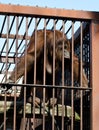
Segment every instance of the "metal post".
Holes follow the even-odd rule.
[[[92,130],[98,130],[99,128],[99,21],[92,21],[91,28],[91,32],[92,36],[91,34],[92,40],[91,38],[92,42],[92,50],[91,48],[92,53],[91,51],[92,57],[91,56],[92,60],[91,58],[92,66],[92,78],[91,76],[92,80]]]

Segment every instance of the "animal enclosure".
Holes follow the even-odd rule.
[[[72,11],[61,9],[52,9],[46,8],[21,6],[9,5],[0,5],[0,18],[1,22],[0,27],[0,86],[0,128],[5,130],[9,129],[18,130],[47,130],[92,130],[92,62],[92,41],[93,29],[92,20],[99,20],[98,16],[94,13],[90,12],[78,11]]]

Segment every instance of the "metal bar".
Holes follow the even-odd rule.
[[[26,120],[26,87],[24,87],[24,107],[23,118],[23,122],[24,126],[23,124],[23,130],[25,130]],[[27,38],[25,41],[25,69],[24,82],[26,85],[27,81],[27,63],[28,65],[27,60]],[[26,17],[26,36],[28,36],[28,17]]]
[[[33,78],[34,82],[34,85],[36,85],[36,74],[37,76],[36,72],[36,68],[37,70],[36,66],[37,60],[36,62],[37,52],[37,48],[36,50],[37,42],[37,23],[38,19],[36,17],[35,19],[35,33],[34,31],[35,35],[35,48],[34,52],[35,50],[34,55],[34,80]],[[35,101],[36,91],[36,87],[34,87],[33,92],[33,130],[35,130]]]
[[[4,99],[4,121],[3,119],[4,123],[4,130],[6,130],[6,119],[7,121],[6,112],[6,104],[7,98],[7,94],[5,92]]]
[[[34,16],[32,15],[37,16],[49,17],[60,18],[66,18],[71,19],[69,18],[76,19],[81,19],[86,20],[84,19],[89,20],[93,19],[95,20],[99,20],[99,13],[97,12],[84,11],[80,10],[82,11],[73,10],[57,9],[55,8],[51,9],[53,8],[48,8],[38,7],[26,6],[12,5],[0,4],[0,13],[3,14],[18,15],[23,15]]]
[[[26,40],[24,39],[30,40],[31,36],[27,36],[27,37],[24,35],[19,35],[17,36],[19,40]],[[10,39],[16,39],[16,35],[12,34],[9,34],[8,37]],[[6,38],[6,34],[1,34],[0,37],[2,38]]]
[[[93,83],[92,78],[93,77],[92,70],[92,63],[93,63],[92,59],[93,61],[92,56],[92,46],[93,48],[92,42],[93,36],[92,38],[93,33],[92,32],[92,27],[91,29],[92,25],[93,27],[92,22],[89,26],[89,65],[90,63],[89,70],[89,75],[88,73],[89,77],[88,76],[90,83],[89,84],[89,88],[93,89],[92,88],[93,86],[92,81]],[[93,120],[92,117],[93,119],[92,114],[93,114],[92,111],[92,106],[93,108],[92,103],[92,91],[90,91],[90,130],[94,129],[93,128],[93,123],[92,122]],[[99,35],[99,34],[98,33],[98,35]]]
[[[43,73],[43,85],[47,84],[46,83],[46,19],[44,19],[44,60]],[[46,91],[44,87],[43,89],[43,130],[45,130],[45,95]]]
[[[82,46],[83,43],[82,44],[83,39],[83,26],[81,21],[80,23],[81,31],[80,35],[81,33],[80,38],[80,86],[82,86],[82,74],[83,70],[82,69],[82,62],[83,58],[82,60],[83,53],[83,49],[82,51],[83,47],[83,44]],[[83,92],[81,89],[80,94],[80,118],[81,116],[80,125],[80,130],[83,130]]]
[[[14,65],[15,61],[15,57],[12,57],[8,56],[8,63],[13,63]],[[1,56],[0,58],[0,62],[5,63],[6,63],[6,56]],[[1,69],[1,71],[2,71],[2,70]]]
[[[72,37],[71,50],[71,87],[74,87],[74,75],[73,71],[74,65],[74,61],[73,63],[74,59],[73,57],[74,55],[74,21],[72,21]],[[71,101],[72,111],[71,124],[71,130],[74,130],[74,92],[75,91],[71,90]]]
[[[53,85],[55,85],[55,51],[56,53],[55,48],[55,43],[56,37],[55,37],[56,23],[57,23],[56,20],[53,20],[54,31],[53,38],[54,38],[53,41]],[[52,117],[52,130],[54,130],[55,124],[54,125],[55,120],[54,113],[55,112],[54,107],[54,103],[52,105],[52,114],[53,112]],[[52,94],[53,98],[52,96],[53,99],[52,99],[54,102],[55,95],[55,88],[53,88],[52,90]]]
[[[16,17],[16,47],[15,45],[16,51],[16,56],[15,61],[16,65],[15,78],[15,82],[17,79],[17,71],[18,67],[17,69],[18,57],[18,49],[17,51],[18,45],[18,36],[17,38],[18,34],[18,29],[19,17]],[[14,124],[13,129],[16,130],[16,85],[14,88],[14,117],[13,115],[14,119],[13,122],[14,120]]]
[[[50,88],[51,87],[56,89],[57,88],[67,89],[76,90],[76,89],[81,90],[92,90],[92,88],[78,87],[64,86],[59,87],[61,86],[59,85],[48,85],[34,84],[19,84],[13,83],[9,83],[9,85],[16,86],[21,86],[26,87],[24,86],[28,87],[26,86],[32,87],[36,87],[34,86],[39,87],[43,87],[47,88],[45,87]],[[2,86],[7,85],[8,85],[8,83],[0,83],[0,85],[4,85]]]
[[[98,72],[99,68],[99,21],[92,21],[91,26],[91,51],[90,49],[91,53],[91,76],[92,74],[91,78],[92,92],[92,112],[91,110],[92,114],[92,118],[91,122],[92,126],[91,125],[91,130],[98,130],[99,128],[99,124],[98,120],[99,114],[99,70]]]
[[[65,47],[64,43],[65,44],[63,40],[62,47],[62,86],[64,86],[64,45]],[[64,110],[65,112],[64,107],[64,89],[62,89],[62,130],[64,130]],[[65,25],[64,21],[62,21],[63,33],[63,39],[64,37],[65,29]]]

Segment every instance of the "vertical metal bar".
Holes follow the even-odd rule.
[[[55,34],[56,28],[56,20],[53,20],[54,28],[54,37],[53,35],[54,39],[53,43],[54,41],[53,46],[53,85],[55,85],[55,43],[56,39],[55,35],[57,34]]]
[[[55,84],[55,43],[56,39],[55,35],[56,25],[56,20],[53,20],[54,27],[54,31],[53,38],[54,36],[53,45],[53,87]],[[54,119],[55,121],[54,115],[55,111],[54,113],[54,104],[53,102],[52,109],[52,130],[54,130],[55,125],[54,124]],[[55,88],[53,88],[53,93],[52,91],[53,95],[53,100],[54,102],[55,94]]]
[[[82,67],[82,62],[83,58],[82,60],[83,52],[83,42],[82,44],[83,40],[83,26],[81,21],[80,23],[81,30],[80,35],[81,33],[80,38],[80,87],[84,87],[82,85],[82,70],[83,72]],[[83,130],[83,94],[82,96],[83,92],[84,91],[80,90],[80,118],[81,116],[80,125],[80,130]]]
[[[62,47],[62,86],[64,86],[64,42],[63,40]],[[64,130],[64,89],[62,89],[62,130]],[[63,39],[64,37],[65,29],[65,25],[64,21],[62,21],[63,33]]]
[[[28,29],[28,17],[26,17],[26,34],[25,47],[25,69],[24,82],[26,85],[27,81],[27,43]],[[23,122],[24,126],[23,124],[23,130],[25,130],[26,120],[26,87],[24,87],[24,107],[23,118]]]
[[[93,93],[93,79],[92,80],[93,76],[93,71],[92,73],[93,69],[92,70],[93,66],[93,60],[92,56],[93,52],[92,53],[93,49],[93,42],[94,44],[93,40],[94,41],[93,37],[94,33],[94,29],[93,26],[94,28],[92,20],[89,27],[89,30],[90,34],[89,32],[90,38],[89,51],[90,55],[89,59],[90,63],[89,72],[90,70],[89,75],[89,80],[90,82],[89,87],[92,88],[92,91],[90,93],[90,130],[93,130],[93,125],[94,127],[93,122],[93,104],[94,106],[93,101],[93,97],[92,99],[93,95],[92,97]],[[99,32],[98,34],[98,39],[99,37]],[[99,27],[98,26],[98,28],[99,28]],[[99,63],[98,64],[99,66]]]
[[[91,51],[90,49],[91,53],[91,77],[92,93],[92,122],[91,120],[92,125],[92,129],[90,130],[98,130],[99,128],[99,119],[98,121],[99,117],[99,70],[98,72],[99,68],[99,21],[91,21]]]
[[[17,50],[18,46],[18,26],[19,18],[20,17],[16,16],[16,46],[15,44],[16,52],[15,50],[16,54],[15,62],[16,66],[15,77],[15,83],[17,79],[17,70],[18,56],[18,48]],[[14,121],[13,119],[14,123],[13,129],[16,130],[16,86],[14,86]]]
[[[7,16],[7,36],[6,49],[6,73],[5,82],[7,80],[8,68],[8,55],[9,41],[8,37],[9,31],[9,26],[10,20],[10,16]],[[7,96],[5,91],[5,95],[4,99],[5,97],[4,102],[4,130],[6,130],[6,118],[7,120],[6,113],[6,108]]]
[[[37,18],[35,18],[35,33],[34,31],[35,35],[35,48],[34,52],[35,50],[34,55],[34,85],[35,87],[36,81],[36,57],[37,53],[36,55],[37,51],[36,53],[37,40]],[[34,86],[33,90],[33,130],[35,130],[35,99],[36,93],[36,89]]]
[[[74,76],[73,72],[74,64],[73,65],[74,58],[73,60],[74,52],[74,21],[72,21],[72,38],[71,51],[71,87],[74,87]],[[71,101],[72,111],[71,124],[71,130],[75,129],[74,128],[74,102],[73,98],[74,96],[74,92],[72,88],[71,93]]]
[[[44,64],[43,68],[44,66],[43,71],[43,75],[44,73],[43,78],[43,85],[47,84],[46,83],[46,19],[44,19]],[[45,130],[45,88],[43,88],[43,130]]]

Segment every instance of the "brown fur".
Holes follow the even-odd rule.
[[[29,46],[27,50],[27,72],[29,72],[33,66],[34,62],[35,55],[34,57],[35,49],[35,33],[34,33],[31,38],[29,44]],[[63,37],[63,33],[57,30],[55,32],[55,40],[56,50],[55,54],[56,56],[56,60],[60,60],[61,62],[62,54],[62,50],[60,54],[58,52],[58,43],[64,41],[66,42],[66,46],[65,50],[66,48],[70,53],[70,44],[64,35],[64,39]],[[37,54],[36,59],[38,60],[40,56],[43,52],[45,40],[44,42],[44,31],[42,30],[38,30],[40,31],[37,31],[36,49],[36,56]],[[52,52],[53,54],[52,50],[54,41],[54,32],[49,30],[47,30],[46,33],[46,38],[47,54],[50,50],[50,54],[51,56],[49,57],[52,57]],[[17,66],[17,79],[18,79],[22,76],[24,75],[25,69],[25,55],[22,57],[20,57],[20,62],[18,62]],[[11,80],[15,82],[15,70],[16,68],[15,68],[10,77]],[[48,55],[48,53],[46,57],[47,62],[49,62]]]
[[[45,42],[46,44],[46,72],[46,80],[45,84],[49,84],[52,85],[53,83],[53,79],[52,81],[53,75],[53,58],[54,40],[55,42],[55,74],[57,74],[57,71],[61,68],[62,64],[63,51],[62,50],[62,45],[64,42],[64,51],[65,49],[68,53],[70,55],[70,43],[68,39],[66,37],[61,31],[55,30],[55,32],[50,30],[46,30],[46,42],[45,41],[45,37],[44,30],[38,30],[36,33],[35,31],[31,37],[28,48],[27,49],[27,69],[26,67],[27,73],[27,79],[26,83],[33,84],[34,74],[34,69],[35,51],[35,42],[36,42],[36,68],[37,66],[36,75],[36,83],[39,84],[43,84],[43,72],[44,54],[44,48]],[[77,80],[75,81],[80,82],[80,71],[79,73],[80,68],[79,61],[76,55],[74,53],[73,60],[73,66],[74,80]],[[17,67],[17,79],[21,78],[20,77],[25,75],[25,55],[21,57],[20,58],[20,62],[18,62]],[[82,77],[82,86],[84,87],[88,87],[88,81],[86,76],[83,70]],[[71,70],[70,68],[71,64],[70,60],[70,56],[69,57],[66,53],[64,57],[66,59],[65,66],[70,70]],[[13,80],[11,81],[15,82],[15,76],[16,66],[12,73],[10,77],[9,76],[9,80]],[[42,88],[39,88],[37,93],[39,93],[41,92],[42,94],[39,95],[43,95],[42,91]],[[55,84],[57,84],[57,81],[55,81]],[[54,39],[54,35],[55,33],[55,37]],[[36,37],[36,41],[35,41],[35,37]],[[28,93],[30,93],[29,91]],[[36,34],[38,35],[35,35]]]

